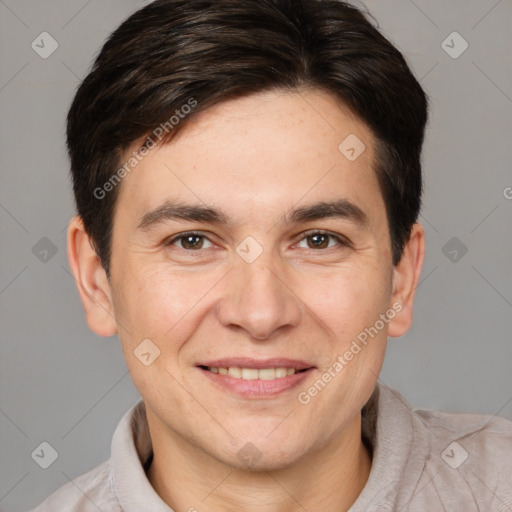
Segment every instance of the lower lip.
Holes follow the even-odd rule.
[[[270,380],[253,379],[247,380],[211,372],[201,368],[197,368],[212,382],[224,390],[227,390],[245,398],[256,398],[273,397],[279,394],[292,389],[298,386],[313,372],[314,368],[287,376]]]

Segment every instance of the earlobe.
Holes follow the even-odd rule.
[[[117,333],[117,327],[114,315],[110,286],[104,269],[99,258],[96,253],[86,232],[80,216],[75,216],[69,224],[67,236],[67,246],[69,263],[74,276],[85,312],[88,325],[92,331],[101,336],[112,336]]]
[[[395,337],[401,336],[408,331],[412,322],[413,314],[413,304],[416,289],[418,285],[424,260],[425,248],[425,233],[423,228],[419,223],[415,223],[412,228],[410,237],[403,250],[402,257],[400,261],[393,271],[393,289],[392,298],[390,306],[398,312],[388,325],[388,336]]]

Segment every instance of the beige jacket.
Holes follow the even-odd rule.
[[[398,392],[379,383],[363,411],[363,439],[371,446],[373,453],[372,468],[366,485],[349,512],[512,512],[512,422],[502,418],[475,414],[455,414],[430,411],[414,411]],[[174,512],[154,491],[146,476],[144,468],[153,453],[145,413],[145,407],[142,399],[124,415],[114,433],[110,458],[95,468],[61,487],[31,512]]]

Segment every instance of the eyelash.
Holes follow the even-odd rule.
[[[342,237],[328,231],[322,230],[313,230],[303,233],[302,237],[297,243],[309,237],[317,235],[323,235],[328,236],[336,240],[336,241],[342,248],[352,246],[349,242]],[[184,239],[191,236],[195,236],[205,238],[209,240],[208,237],[200,232],[192,231],[189,232],[181,233],[169,239],[164,242],[165,246],[171,246],[177,241]],[[196,250],[179,247],[177,248],[181,250],[189,253],[202,252],[201,249]],[[315,251],[322,251],[327,252],[334,247],[328,247],[330,248],[320,249],[308,248],[308,250]]]

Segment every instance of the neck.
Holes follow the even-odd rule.
[[[152,439],[154,450],[154,457],[147,474],[149,481],[159,496],[174,510],[207,510],[211,512],[234,512],[242,509],[251,512],[302,512],[306,510],[322,510],[326,512],[337,512],[348,511],[358,497],[366,483],[371,469],[371,455],[361,439],[361,417],[359,414],[346,429],[319,450],[304,456],[287,468],[271,471],[246,471],[224,464],[183,440],[167,434],[164,438],[158,430],[152,429]]]

